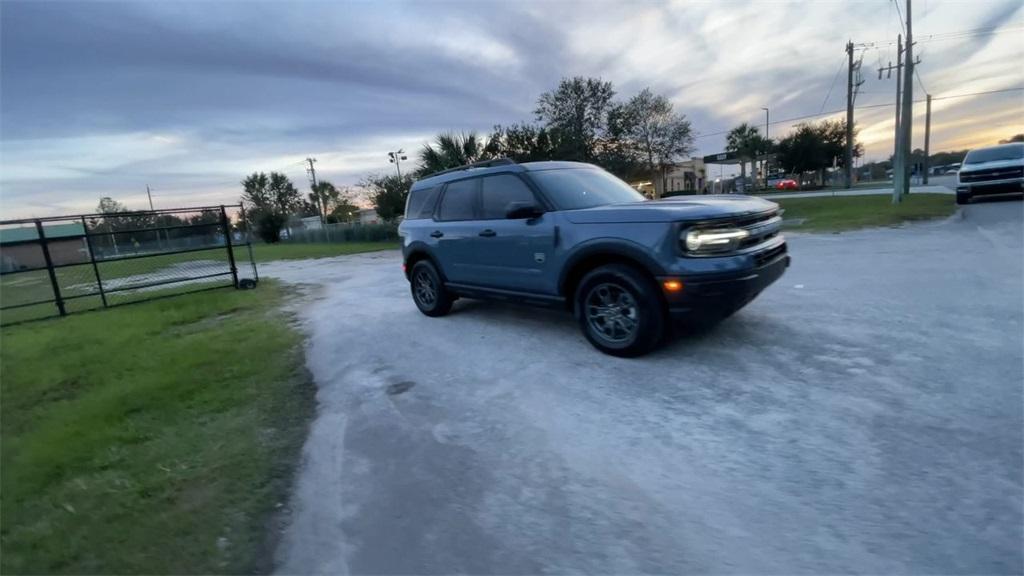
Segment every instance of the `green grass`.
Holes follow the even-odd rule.
[[[313,406],[313,388],[303,368],[300,339],[279,308],[285,294],[283,287],[265,280],[256,290],[208,292],[2,329],[0,403],[2,515],[0,573],[236,573],[268,568],[262,555],[274,505],[284,499]]]
[[[273,244],[253,244],[254,259],[259,263],[275,260],[281,260],[328,257],[383,250],[400,248],[400,242],[350,242],[328,243],[290,243],[285,242]]]
[[[870,227],[896,226],[909,221],[923,220],[947,217],[956,210],[954,196],[946,194],[909,194],[900,205],[892,205],[890,195],[847,196],[782,199],[775,200],[785,209],[784,219],[789,220],[804,220],[799,224],[786,225],[791,229],[799,231],[842,231]]]

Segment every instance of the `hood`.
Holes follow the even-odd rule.
[[[1024,158],[1014,158],[1012,159],[997,160],[986,162],[974,163],[966,164],[962,164],[959,171],[961,173],[969,173],[984,170],[1001,168],[1006,167],[1018,167],[1024,165]]]
[[[778,207],[776,203],[760,198],[741,195],[703,195],[701,196],[681,196],[665,199],[619,204],[614,204],[565,212],[567,219],[574,223],[650,223],[707,220],[733,216],[737,217],[767,211]]]

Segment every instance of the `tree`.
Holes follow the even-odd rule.
[[[436,172],[495,157],[494,147],[489,145],[488,141],[474,132],[457,134],[448,132],[437,135],[433,144],[425,144],[419,154],[420,164],[417,173],[422,176]]]
[[[726,150],[736,153],[740,162],[742,182],[746,185],[746,166],[748,161],[751,165],[751,172],[754,173],[754,163],[757,156],[765,151],[768,143],[760,133],[757,127],[751,126],[747,123],[742,123],[727,134],[726,141]]]
[[[843,167],[846,135],[845,122],[841,120],[831,121],[827,120],[817,124],[799,124],[796,130],[778,142],[777,149],[779,162],[787,172],[800,173],[812,171],[823,172],[825,168],[834,164],[839,167]],[[863,146],[857,142],[853,148],[854,157],[860,157],[863,153]]]
[[[242,181],[243,188],[242,201],[250,213],[259,235],[265,242],[272,243],[280,241],[280,230],[287,223],[289,215],[301,206],[301,198],[297,189],[285,175],[272,171],[269,176],[259,171],[250,175]]]
[[[269,193],[268,187],[269,183],[266,174],[255,172],[242,181],[243,189],[241,200],[251,212],[269,210],[272,204]]]
[[[97,208],[97,213],[104,214],[112,214],[128,212],[127,208],[121,203],[109,197],[102,197],[99,202]]]
[[[611,83],[595,78],[574,77],[563,79],[555,90],[543,93],[539,98],[535,112],[538,121],[544,122],[544,127],[550,132],[556,133],[559,145],[558,156],[563,159],[589,162],[595,159],[598,139],[604,135],[607,127],[607,114],[612,105],[615,93]]]
[[[413,180],[412,176],[406,175],[400,178],[396,175],[375,175],[365,178],[361,184],[370,191],[370,198],[376,209],[378,215],[382,220],[390,222],[403,215],[408,194]]]
[[[1008,139],[1002,140],[999,141],[999,144],[1005,144],[1019,142],[1024,142],[1024,133],[1020,134],[1016,134]]]
[[[341,222],[351,222],[358,219],[359,206],[353,204],[347,195],[343,195],[341,199],[335,203],[328,217],[328,222],[334,223]]]
[[[274,207],[277,211],[283,214],[289,214],[297,209],[301,202],[301,195],[297,189],[286,175],[275,172],[271,172],[269,177],[268,192]]]
[[[558,159],[559,141],[556,136],[543,127],[535,124],[520,123],[504,127],[496,125],[489,139],[488,145],[489,153],[495,157],[506,157],[518,162],[528,162]]]
[[[679,159],[693,150],[693,137],[690,123],[683,115],[674,113],[672,104],[666,97],[654,94],[648,87],[620,107],[614,107],[610,113],[608,123],[611,142],[621,142],[620,135],[625,136],[629,146],[634,150],[633,157],[638,158],[650,174],[652,180],[661,179],[663,183],[669,166]]]
[[[309,201],[315,209],[315,214],[320,216],[322,222],[326,223],[326,217],[331,211],[331,206],[338,201],[340,197],[340,193],[332,183],[326,180],[322,180],[312,187],[312,191],[308,197]]]

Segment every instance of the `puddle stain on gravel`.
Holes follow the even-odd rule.
[[[386,393],[392,396],[399,395],[409,390],[415,386],[415,382],[411,381],[402,381],[389,385],[386,389]]]

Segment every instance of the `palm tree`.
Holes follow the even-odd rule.
[[[765,143],[763,138],[760,134],[758,128],[751,126],[747,123],[743,123],[730,131],[727,136],[726,150],[737,153],[741,168],[741,177],[745,187],[746,185],[746,163],[750,161],[752,171],[757,154],[763,149]]]
[[[495,151],[488,138],[479,136],[475,132],[459,133],[445,132],[437,136],[432,144],[425,144],[419,154],[419,174],[424,175],[495,157]]]

